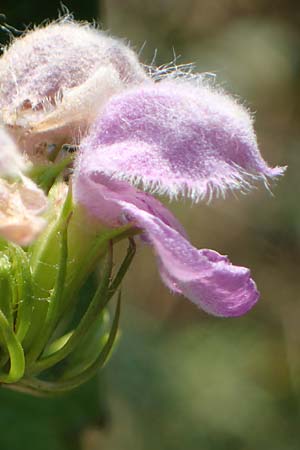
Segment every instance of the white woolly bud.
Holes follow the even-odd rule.
[[[34,155],[44,143],[53,144],[76,143],[78,136],[82,135],[93,120],[97,111],[101,108],[111,95],[129,86],[145,81],[147,77],[134,52],[120,40],[112,38],[105,33],[94,28],[67,20],[63,20],[34,30],[15,40],[5,51],[0,60],[0,119],[17,139],[23,150]]]

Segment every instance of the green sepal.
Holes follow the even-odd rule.
[[[35,243],[31,249],[30,262],[32,274],[34,305],[31,324],[24,342],[24,347],[33,352],[32,347],[35,345],[37,338],[40,334],[47,319],[48,310],[58,280],[65,277],[65,269],[63,266],[67,263],[66,255],[62,255],[62,248],[57,244],[57,240],[62,241],[62,236],[65,241],[62,245],[66,252],[67,238],[65,237],[66,230],[72,210],[72,197],[70,189],[63,206],[59,217],[49,228],[46,235],[42,236],[39,241]],[[62,291],[64,291],[64,283],[59,281]]]
[[[10,325],[7,319],[0,309],[0,326],[2,335],[6,344],[9,355],[10,361],[10,367],[8,373],[0,372],[0,382],[7,383],[14,383],[18,381],[23,377],[25,369],[25,361],[23,349],[20,343]]]
[[[56,339],[48,345],[43,353],[43,356],[46,357],[50,355],[59,351],[67,342],[70,338],[73,333],[73,329],[72,331],[68,332]]]
[[[98,262],[105,254],[108,250],[109,241],[115,243],[123,239],[134,236],[136,234],[141,232],[130,225],[126,225],[122,227],[114,229],[104,229],[95,234],[91,240],[91,242],[87,242],[84,254],[80,255],[80,259],[77,254],[72,255],[72,260],[81,261],[81,264],[74,264],[69,266],[63,300],[61,304],[62,306],[62,313],[67,314],[72,310],[76,301],[76,294],[86,281],[88,277],[95,269]],[[81,240],[81,236],[78,236],[76,231],[70,241],[70,245],[74,240],[77,250],[79,244],[75,241]],[[73,214],[70,226],[74,228],[73,218],[76,223],[76,213]]]
[[[65,358],[77,347],[92,325],[102,312],[107,303],[107,297],[112,267],[112,245],[110,245],[106,258],[102,275],[101,281],[84,315],[65,345],[58,351],[45,357],[43,356],[26,372],[31,375],[36,374],[53,366]]]
[[[13,244],[9,244],[8,251],[12,264],[12,276],[14,281],[16,297],[13,302],[14,307],[16,310],[15,331],[16,335],[20,342],[22,342],[30,326],[32,316],[33,304],[33,295],[31,271],[27,253],[19,246]]]
[[[68,252],[67,232],[70,215],[69,215],[63,224],[63,228],[60,232],[61,236],[60,243],[60,257],[55,284],[49,299],[49,302],[46,317],[43,325],[40,329],[40,332],[37,337],[35,343],[33,343],[26,357],[26,366],[30,369],[31,364],[37,359],[44,349],[50,338],[57,324],[59,317],[58,313],[63,294],[67,268]]]
[[[129,240],[129,244],[126,255],[115,277],[109,287],[108,300],[110,300],[120,286],[121,283],[128,270],[135,255],[136,251],[136,245],[134,240],[131,236],[128,240]]]
[[[17,390],[30,393],[39,396],[48,396],[60,394],[71,390],[78,387],[87,381],[96,374],[98,370],[104,366],[108,359],[111,353],[118,334],[118,330],[120,314],[121,299],[121,295],[119,294],[114,318],[108,338],[97,360],[86,370],[82,373],[76,376],[53,382],[44,381],[37,378],[24,378],[16,387]]]
[[[11,262],[8,255],[4,252],[0,252],[0,307],[9,324],[12,329],[13,325],[13,318],[12,299],[11,266]]]
[[[64,363],[63,378],[70,378],[83,372],[95,362],[104,346],[108,337],[106,330],[109,323],[109,314],[107,310],[104,310],[99,316],[79,344],[75,351],[70,354]]]
[[[71,164],[74,159],[74,155],[68,155],[68,156],[55,163],[50,163],[46,165],[34,166],[30,168],[27,174],[35,183],[47,193],[48,193],[55,181],[67,167]]]

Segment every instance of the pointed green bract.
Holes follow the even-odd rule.
[[[113,229],[104,228],[98,225],[87,230],[84,225],[86,218],[81,216],[81,211],[73,204],[71,187],[67,190],[60,179],[56,181],[49,191],[50,206],[46,214],[48,226],[37,240],[30,246],[25,248],[1,240],[0,260],[0,382],[9,388],[36,395],[50,395],[70,390],[80,385],[97,372],[107,361],[117,337],[120,309],[120,295],[114,317],[110,324],[107,305],[119,288],[135,254],[135,246],[133,238],[140,231],[129,225]],[[129,239],[128,250],[118,269],[113,269],[113,248],[120,240]],[[82,300],[77,293],[85,287],[91,274],[99,272],[97,286],[90,286],[90,298],[85,296],[86,309],[82,311]],[[51,176],[42,175],[41,183],[47,191],[45,180],[51,180]],[[79,317],[72,322],[73,313]]]

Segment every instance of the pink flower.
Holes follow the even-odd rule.
[[[75,200],[86,208],[89,213],[107,226],[118,226],[128,222],[143,230],[143,236],[152,246],[156,254],[162,279],[173,292],[183,294],[204,310],[217,316],[238,316],[247,312],[256,302],[259,294],[247,268],[232,265],[227,258],[211,250],[198,250],[189,243],[180,225],[167,209],[151,196],[131,186],[137,185],[153,193],[165,194],[172,198],[183,196],[191,198],[195,202],[203,198],[211,199],[214,193],[224,195],[227,190],[248,190],[257,179],[266,182],[284,173],[284,168],[269,168],[259,153],[251,119],[247,111],[228,96],[200,82],[164,80],[156,84],[142,85],[128,90],[110,99],[81,144],[81,148],[75,171],[74,184]]]

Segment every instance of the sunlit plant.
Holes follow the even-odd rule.
[[[162,280],[171,291],[183,295],[210,314],[226,317],[239,316],[247,312],[258,300],[259,294],[247,268],[232,265],[228,258],[212,250],[194,248],[177,220],[152,194],[163,195],[171,199],[190,198],[194,203],[224,195],[229,190],[248,191],[257,180],[265,184],[283,173],[285,168],[270,168],[262,158],[258,149],[251,116],[247,110],[201,74],[143,67],[134,52],[124,43],[93,27],[66,18],[28,32],[14,40],[4,51],[0,59],[0,364],[0,382],[10,388],[38,394],[58,393],[72,389],[89,379],[107,361],[117,337],[120,311],[120,286],[134,256],[137,242],[141,240],[153,248]],[[114,248],[121,240],[128,240],[128,251],[119,267],[114,265]],[[117,302],[113,316],[110,320],[106,307],[117,292]]]

